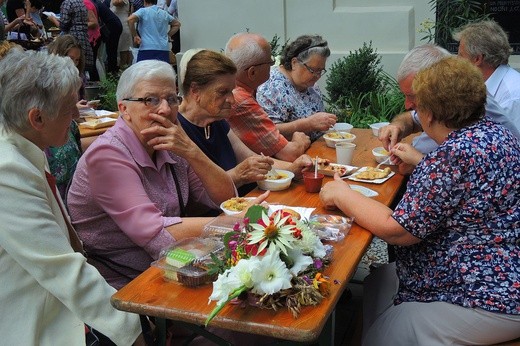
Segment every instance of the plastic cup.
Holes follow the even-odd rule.
[[[352,160],[354,151],[356,147],[356,144],[347,142],[339,142],[341,143],[336,143],[335,148],[336,146],[336,154],[337,160],[336,160],[338,164],[349,165],[351,165]]]
[[[320,173],[315,174],[314,172],[304,172],[303,174],[305,190],[310,193],[314,193],[319,192],[321,188],[324,175]]]

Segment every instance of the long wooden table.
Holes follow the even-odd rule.
[[[282,339],[300,342],[312,342],[317,340],[334,311],[336,305],[348,282],[352,278],[361,259],[372,239],[372,234],[355,223],[343,241],[334,244],[333,263],[324,271],[333,283],[330,295],[317,306],[305,306],[296,320],[286,308],[276,311],[259,309],[254,307],[243,308],[229,304],[211,321],[212,326],[243,332],[270,336]],[[112,296],[111,302],[117,309],[172,320],[186,322],[197,325],[202,325],[214,306],[214,302],[208,305],[208,298],[212,291],[212,285],[207,285],[196,288],[189,288],[176,283],[164,281],[161,271],[155,267],[151,267]],[[340,211],[325,210],[321,205],[318,193],[306,193],[302,182],[293,182],[289,189],[271,193],[267,201],[293,206],[315,207],[316,214],[334,214],[341,215]],[[354,142],[357,146],[353,158],[353,166],[373,166],[377,164],[370,150],[382,144],[372,135],[371,130],[361,129],[351,130],[357,137]],[[379,193],[375,199],[389,206],[403,182],[404,176],[396,174],[383,184],[366,184],[355,181],[355,184],[363,185]],[[335,162],[335,150],[326,146],[324,140],[320,139],[312,144],[307,153],[312,157],[318,156]],[[249,194],[255,196],[263,192],[256,189]],[[325,176],[324,183],[333,179]]]

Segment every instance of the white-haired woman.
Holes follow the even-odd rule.
[[[109,300],[115,290],[107,284],[97,270],[88,264],[82,252],[82,247],[72,227],[68,227],[68,216],[52,181],[43,149],[49,146],[61,146],[67,141],[71,119],[77,113],[77,91],[82,82],[71,59],[41,52],[25,52],[12,51],[0,61],[0,182],[2,230],[0,234],[0,279],[2,286],[0,293],[0,304],[4,313],[0,319],[2,343],[8,345],[85,345],[85,322],[101,332],[118,345],[131,345],[140,332],[139,316],[118,311],[111,306]]]
[[[112,286],[119,288],[143,271],[158,257],[161,250],[177,240],[200,235],[203,225],[209,221],[209,217],[185,217],[201,214],[211,208],[217,209],[220,203],[234,196],[236,191],[232,181],[222,169],[209,160],[187,136],[177,121],[178,100],[176,94],[175,73],[169,64],[155,60],[145,60],[131,66],[122,73],[116,93],[120,115],[114,126],[94,141],[79,161],[68,195],[68,204],[73,222],[93,263]]]

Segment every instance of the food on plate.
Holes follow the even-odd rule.
[[[386,155],[387,156],[391,154],[386,150],[387,149],[382,148],[380,148],[377,152],[382,155]]]
[[[392,172],[390,168],[386,167],[385,169],[378,169],[374,167],[367,167],[367,169],[357,174],[356,174],[355,178],[359,179],[368,180],[372,180],[381,179],[386,177]]]
[[[279,173],[275,174],[277,175],[268,175],[266,178],[266,180],[279,180],[288,178],[288,176],[286,174],[277,172]]]
[[[216,253],[220,248],[220,243],[214,240],[206,238],[187,238],[180,241],[171,247],[162,251],[160,259],[151,264],[164,270],[164,278],[168,281],[176,281],[188,286],[197,286],[209,282],[217,278],[208,273],[208,269],[207,265],[210,261],[209,254]]]
[[[288,208],[284,208],[276,211],[272,214],[281,213],[281,218],[289,216],[293,219],[296,220],[300,220],[301,216],[299,213],[292,209]]]
[[[336,173],[337,173],[341,176],[345,175],[347,173],[348,169],[343,165],[336,164],[332,163],[330,163],[330,160],[326,159],[318,158],[318,167],[319,173],[320,173],[333,176],[335,172]],[[315,164],[316,159],[313,159],[313,163]]]
[[[213,281],[217,279],[218,273],[212,274],[208,274],[208,267],[204,263],[200,262],[194,262],[193,264],[187,265],[181,268],[176,273],[176,281],[184,285],[192,287],[199,286]]]
[[[330,164],[330,160],[322,158],[317,158],[318,168],[325,167],[329,165]],[[316,163],[316,159],[312,159],[314,166]]]
[[[327,137],[331,139],[351,139],[354,135],[344,132],[329,132],[324,135],[324,137]]]
[[[248,207],[248,202],[249,200],[243,197],[234,197],[224,202],[222,206],[224,208],[231,211],[237,211],[239,212],[243,210]]]
[[[176,248],[170,251],[169,251],[167,255],[165,260],[167,264],[177,268],[183,267],[184,266],[191,262],[192,262],[196,259],[196,255],[193,253],[187,250],[180,248]]]

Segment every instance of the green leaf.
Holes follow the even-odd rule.
[[[248,289],[247,287],[243,285],[233,291],[232,293],[225,302],[216,306],[212,311],[208,317],[205,322],[205,326],[207,327],[209,323],[222,309],[227,303],[233,299],[237,298],[237,297]]]
[[[256,223],[261,219],[262,215],[262,213],[267,213],[267,208],[264,207],[260,205],[252,205],[247,211],[245,215],[245,217],[249,218],[251,224],[252,223]]]

